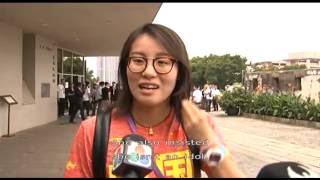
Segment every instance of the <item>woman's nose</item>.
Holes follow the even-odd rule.
[[[154,68],[152,62],[149,62],[147,65],[146,69],[142,72],[142,75],[145,77],[150,77],[148,78],[153,77],[157,75],[157,73]]]

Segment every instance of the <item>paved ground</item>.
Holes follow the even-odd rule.
[[[293,126],[239,117],[228,117],[222,112],[211,113],[215,118],[240,168],[250,177],[255,177],[261,167],[268,163],[291,160],[292,161],[301,162],[320,173],[320,130],[302,127]],[[65,120],[58,120],[58,121],[42,126],[30,129],[16,134],[16,136],[8,138],[0,138],[0,177],[63,177],[63,172],[70,148],[71,143],[79,124],[67,124]]]
[[[250,177],[255,177],[263,166],[269,163],[284,161],[292,161],[299,162],[309,167],[319,173],[320,171],[320,130],[309,128],[275,123],[240,117],[229,117],[222,111],[212,113],[216,120],[224,136],[227,143],[230,147],[233,154],[241,169]]]
[[[52,123],[23,131],[18,133],[14,136],[9,138],[0,138],[0,177],[63,177],[64,169],[69,152],[71,143],[74,135],[79,125],[79,121],[77,124],[70,124],[65,120],[60,120]]]

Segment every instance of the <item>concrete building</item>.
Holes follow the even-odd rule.
[[[268,72],[256,72],[246,73],[245,78],[245,85],[247,90],[254,91],[259,84],[262,87],[266,85],[268,88],[272,88],[274,92],[285,92],[292,91],[296,95],[301,95],[302,98],[306,99],[309,97],[319,103],[320,97],[320,68],[316,69],[313,69],[291,70],[274,72],[270,71]]]
[[[292,91],[296,95],[300,95],[305,99],[309,97],[319,103],[320,97],[320,52],[299,52],[295,53],[289,53],[288,58],[280,61],[270,61],[260,62],[256,63],[251,66],[247,67],[246,72],[244,79],[244,84],[247,90],[255,90],[258,85],[262,86],[260,87],[266,86],[273,89],[274,92],[288,91]],[[283,69],[283,68],[295,65],[304,65],[306,69],[299,69],[287,70]]]
[[[112,83],[113,81],[116,82],[118,81],[118,76],[117,78],[118,72],[119,57],[117,56],[107,56],[105,57],[97,57],[97,76],[101,82],[102,81]]]
[[[287,63],[289,62],[281,61],[264,61],[262,62],[258,62],[253,64],[253,67],[256,68],[260,68],[269,69],[273,67],[279,68],[280,69],[289,64]]]
[[[308,68],[306,69],[315,68],[320,68],[320,52],[299,52],[295,53],[290,53],[288,59],[283,60],[289,64],[287,65],[304,65]]]
[[[0,3],[0,96],[5,95],[12,95],[18,102],[18,104],[11,106],[11,111],[10,132],[14,133],[23,130],[51,122],[57,120],[57,81],[63,77],[72,81],[83,81],[84,76],[83,71],[84,67],[83,56],[118,56],[122,45],[130,32],[137,27],[147,22],[151,23],[160,9],[161,3],[61,3]],[[6,134],[7,130],[7,118],[8,107],[2,99],[0,101],[0,136]]]

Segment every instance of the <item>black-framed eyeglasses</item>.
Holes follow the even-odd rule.
[[[162,57],[157,57],[152,59],[153,61],[153,63],[152,63],[155,70],[158,74],[167,74],[171,71],[176,60],[170,57],[164,56]],[[149,58],[136,56],[130,56],[129,58],[128,67],[131,72],[138,73],[144,72],[147,66]]]

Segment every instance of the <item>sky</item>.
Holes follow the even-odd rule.
[[[197,56],[203,56],[211,54],[222,55],[227,54],[236,55],[240,55],[247,58],[250,62],[272,61],[281,60],[287,58],[289,53],[301,52],[320,51],[320,3],[163,3],[153,23],[165,25],[175,31],[181,38],[185,44],[190,58]]]

